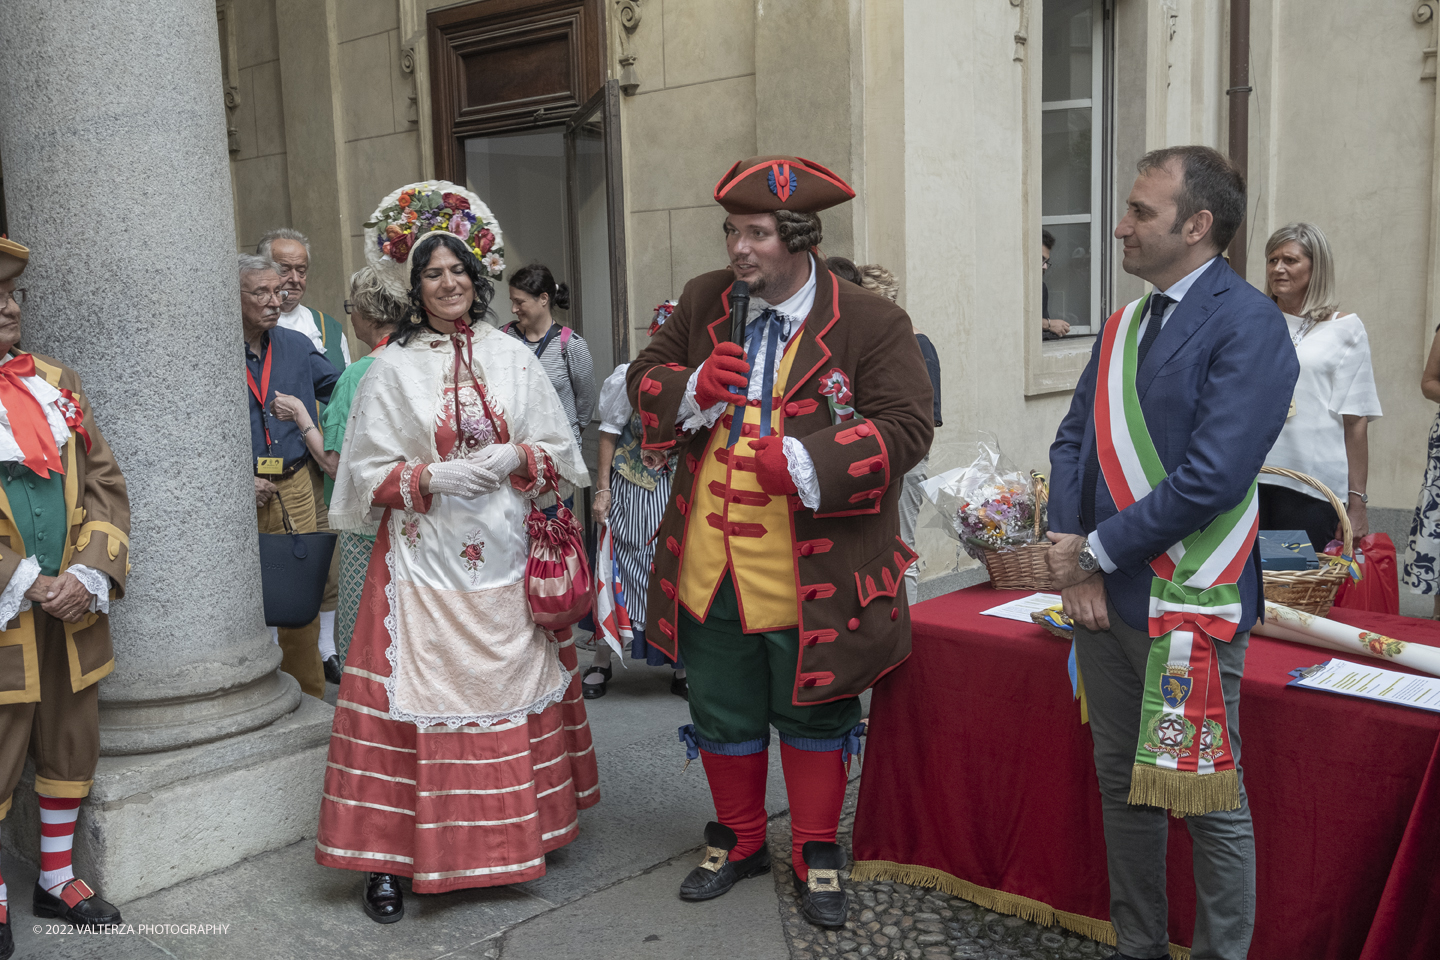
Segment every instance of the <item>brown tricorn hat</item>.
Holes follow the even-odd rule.
[[[28,248],[14,241],[8,239],[0,234],[0,281],[10,280],[19,276],[24,270],[28,262],[30,252]]]
[[[714,199],[729,213],[744,214],[772,213],[781,209],[804,213],[815,213],[854,198],[856,192],[836,174],[813,161],[791,156],[760,156],[737,162],[716,184]]]

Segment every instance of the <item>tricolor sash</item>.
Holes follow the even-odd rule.
[[[1153,638],[1146,673],[1140,726],[1129,803],[1166,807],[1182,817],[1239,806],[1238,775],[1231,750],[1215,642],[1233,640],[1242,608],[1237,584],[1259,527],[1256,485],[1253,478],[1242,501],[1153,560],[1148,634]],[[1117,508],[1123,510],[1151,492],[1167,475],[1143,416],[1136,384],[1139,327],[1148,303],[1148,295],[1113,314],[1102,333],[1094,410],[1098,460]]]

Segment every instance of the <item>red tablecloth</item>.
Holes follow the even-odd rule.
[[[978,615],[980,611],[1026,594],[981,585],[913,607],[914,653],[875,688],[854,832],[854,853],[860,875],[936,883],[995,909],[1113,939],[1101,815],[1089,728],[1080,724],[1066,669],[1069,645],[1034,625]],[[1254,636],[1250,641],[1241,699],[1242,764],[1257,837],[1257,919],[1250,960],[1440,958],[1440,714],[1285,687],[1290,670],[1322,662],[1332,654],[1317,648]],[[1190,838],[1181,820],[1171,819],[1168,884],[1171,942],[1189,945],[1195,918]],[[1336,609],[1333,618],[1405,640],[1440,646],[1440,622]]]

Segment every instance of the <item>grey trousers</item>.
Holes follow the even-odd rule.
[[[1137,958],[1168,957],[1166,870],[1168,814],[1163,808],[1129,805],[1128,798],[1139,730],[1143,682],[1151,640],[1145,631],[1129,627],[1108,602],[1110,630],[1096,633],[1076,624],[1076,655],[1086,693],[1103,814],[1111,898],[1110,910],[1120,953]],[[1239,809],[1185,818],[1192,838],[1197,908],[1191,960],[1245,960],[1254,926],[1256,874],[1253,826],[1241,774]],[[1231,743],[1238,773],[1241,747],[1238,713],[1239,693],[1249,635],[1246,631],[1229,643],[1216,642]]]
[[[902,540],[913,549],[917,549],[915,535],[919,509],[924,495],[919,486],[927,477],[928,453],[923,459],[904,475],[899,507],[901,534]],[[919,563],[918,558],[905,572],[905,585],[909,604],[917,603]]]

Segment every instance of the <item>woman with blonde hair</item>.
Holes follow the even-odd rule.
[[[1311,223],[1295,222],[1276,230],[1266,245],[1266,293],[1283,311],[1301,368],[1287,421],[1266,460],[1266,465],[1287,468],[1316,478],[1345,502],[1356,540],[1367,534],[1368,422],[1383,415],[1374,382],[1368,337],[1359,316],[1339,310],[1333,257],[1323,232]],[[1305,529],[1317,553],[1340,535],[1338,522],[1330,503],[1315,488],[1279,475],[1260,475],[1260,528],[1266,530]]]

